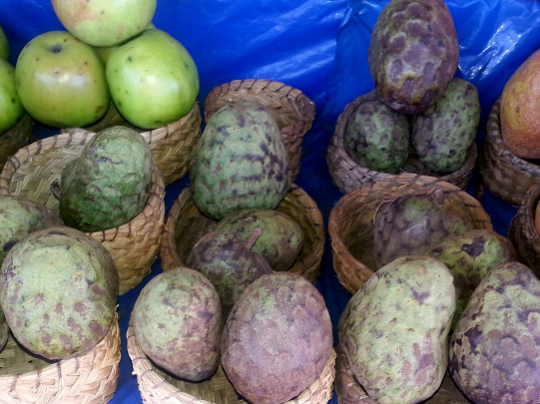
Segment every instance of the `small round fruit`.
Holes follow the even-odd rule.
[[[0,111],[3,111],[0,115],[0,135],[5,133],[19,122],[25,114],[25,110],[19,98],[15,83],[15,70],[9,62],[0,58]]]

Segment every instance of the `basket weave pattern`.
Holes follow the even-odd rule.
[[[343,196],[336,204],[330,213],[328,229],[331,240],[334,267],[339,281],[352,295],[375,273],[370,269],[375,267],[372,251],[373,244],[374,219],[377,208],[382,201],[389,198],[413,193],[435,185],[442,189],[445,199],[445,204],[460,216],[467,218],[473,223],[474,228],[483,228],[492,230],[491,219],[477,200],[456,186],[432,177],[409,174],[402,174],[385,179],[373,184],[366,184]]]
[[[143,212],[129,222],[116,228],[96,232],[88,233],[110,251],[120,276],[120,295],[141,283],[142,278],[150,273],[152,264],[158,255],[165,218],[164,196],[165,192],[163,179],[156,165],[153,164],[150,196]],[[9,159],[0,175],[0,195],[18,195],[41,203],[57,212],[59,203],[50,190],[50,186],[55,180],[60,180],[62,171],[65,166],[80,155],[85,146],[95,134],[83,131],[53,136],[36,142],[20,150]]]
[[[4,165],[10,156],[14,155],[17,151],[28,143],[33,129],[33,120],[29,114],[25,114],[21,120],[16,125],[1,136],[0,137],[0,168]]]
[[[349,121],[352,117],[359,105],[363,103],[370,94],[367,94],[359,97],[346,106],[343,112],[338,118],[334,134],[330,142],[327,154],[327,159],[330,173],[333,179],[334,184],[345,194],[365,184],[391,179],[395,175],[369,169],[358,164],[349,156],[344,146],[344,136]],[[471,177],[476,160],[477,154],[476,145],[473,143],[469,152],[468,157],[463,167],[455,172],[443,175],[437,173],[429,169],[422,164],[418,158],[414,150],[410,150],[409,158],[401,172],[435,177],[442,181],[446,181],[455,185],[462,189],[465,189]]]
[[[207,232],[212,231],[215,223],[203,216],[193,202],[189,188],[185,188],[181,193],[169,211],[163,234],[160,254],[162,262],[162,271],[167,271],[179,266],[184,266],[188,256],[194,243]],[[322,215],[315,202],[304,190],[294,184],[284,199],[276,209],[288,215],[296,221],[304,231],[304,246],[299,256],[289,271],[302,275],[314,283],[320,275],[321,261],[324,250],[325,233]]]
[[[304,136],[310,129],[315,116],[315,104],[304,94],[299,90],[279,82],[261,79],[248,79],[246,80],[237,80],[223,84],[213,89],[206,98],[204,105],[205,122],[207,123],[213,114],[228,103],[252,101],[264,105],[274,117],[280,128],[283,140],[288,153],[291,164],[292,180],[296,180],[300,170],[302,145]]]

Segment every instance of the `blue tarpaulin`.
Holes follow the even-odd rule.
[[[302,168],[297,183],[313,197],[323,214],[326,226],[330,211],[342,194],[333,184],[326,161],[326,151],[338,116],[347,104],[374,87],[368,68],[367,55],[371,32],[379,13],[388,4],[387,0],[159,0],[153,23],[179,40],[191,54],[198,68],[200,79],[199,105],[203,104],[206,96],[215,86],[238,79],[264,78],[279,81],[299,89],[316,103],[317,113],[313,127],[304,138]],[[470,80],[479,90],[482,112],[476,143],[481,147],[485,134],[485,126],[490,108],[502,92],[505,83],[522,62],[538,49],[540,41],[540,3],[532,0],[446,0],[453,17],[459,43],[460,59],[456,76]],[[34,37],[47,31],[64,30],[56,16],[49,0],[0,0],[0,25],[4,28],[11,47],[10,62],[15,66],[22,47]],[[161,272],[159,258],[153,266],[152,274],[140,285],[119,298],[120,325],[122,336],[122,357],[117,390],[111,404],[142,402],[127,350],[126,333],[130,314],[138,294],[151,277]],[[321,275],[316,285],[325,298],[334,326],[351,295],[339,284],[333,269],[330,249],[327,241]],[[492,220],[496,231],[504,236],[517,209],[486,191],[482,203]],[[166,206],[168,210],[188,182],[186,177],[166,188]],[[36,124],[34,134],[39,138],[57,134],[55,130]]]

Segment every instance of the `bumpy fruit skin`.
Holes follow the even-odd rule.
[[[9,251],[0,270],[5,281],[0,284],[0,304],[4,311],[8,324],[16,339],[28,350],[49,359],[62,359],[85,354],[95,347],[107,334],[115,314],[119,288],[119,279],[117,270],[109,251],[93,238],[75,229],[64,226],[52,227],[34,232],[19,242]]]
[[[440,0],[392,0],[381,12],[374,27],[368,52],[368,62],[370,71],[377,93],[387,105],[401,113],[414,115],[426,110],[439,98],[456,72],[459,56],[457,36],[452,18],[444,1]]]
[[[460,234],[474,229],[472,222],[452,210],[444,204],[444,196],[441,189],[436,186],[420,193],[403,195],[391,200],[381,202],[376,213],[373,238],[374,242],[373,253],[377,269],[401,256],[422,254],[430,246],[439,242],[447,236]]]
[[[389,107],[373,91],[367,101],[360,104],[352,116],[344,134],[344,147],[352,159],[362,166],[374,170],[394,174],[399,172],[407,160],[409,143],[409,123],[406,115],[400,114]]]
[[[509,262],[492,269],[475,290],[466,309],[462,314],[451,339],[449,353],[449,370],[453,379],[461,390],[476,404],[491,404],[495,403],[516,404],[536,404],[540,395],[540,374],[539,370],[540,352],[538,341],[540,336],[540,282],[529,268],[517,262]]]
[[[276,404],[288,401],[304,390],[322,371],[331,353],[332,345],[332,325],[323,297],[309,281],[300,275],[287,272],[277,272],[272,274],[261,276],[247,288],[231,312],[224,329],[222,345],[222,366],[235,389],[245,398],[255,404]]]
[[[303,230],[297,222],[289,216],[281,212],[275,210],[259,209],[248,209],[226,217],[218,223],[216,230],[230,231],[236,233],[242,240],[246,240],[257,226],[261,227],[262,231],[262,235],[258,238],[251,250],[260,254],[266,259],[274,271],[285,271],[290,269],[302,249],[304,238]]]
[[[2,262],[11,248],[19,241],[32,232],[54,226],[61,226],[64,224],[60,216],[43,205],[22,197],[11,195],[2,195],[0,199],[0,262]]]
[[[120,226],[128,222],[139,214],[145,207],[148,199],[151,185],[152,157],[149,147],[140,134],[127,127],[112,127],[97,134],[85,147],[80,157],[65,167],[61,177],[60,214],[66,225],[87,232],[99,231]]]
[[[200,139],[190,174],[190,185],[194,202],[201,212],[215,220],[219,220],[232,213],[244,209],[258,208],[263,209],[274,209],[286,195],[291,183],[291,171],[290,164],[278,125],[270,113],[263,105],[253,102],[233,103],[225,106],[215,113],[209,121]]]
[[[200,273],[191,269],[181,267],[157,275],[144,287],[135,304],[132,316],[134,332],[141,349],[159,366],[181,379],[197,382],[211,377],[215,372],[219,363],[220,345],[222,326],[221,306],[217,292],[209,280]]]
[[[205,235],[195,244],[187,260],[186,265],[191,268],[200,272],[210,280],[216,289],[221,301],[224,319],[227,317],[232,307],[244,291],[250,284],[261,276],[272,272],[272,268],[262,255],[251,251],[243,244],[243,240],[233,232],[216,230]]]
[[[447,338],[455,307],[455,294],[451,274],[444,264],[434,258],[423,256],[407,256],[399,258],[377,271],[351,299],[343,312],[338,325],[340,345],[347,356],[353,373],[369,395],[382,404],[412,404],[427,399],[438,389],[443,379],[447,365]]]
[[[9,336],[9,326],[6,320],[5,315],[2,309],[0,307],[0,351],[4,348],[8,340]]]
[[[450,270],[454,278],[454,284],[456,291],[456,311],[452,327],[454,329],[459,317],[466,307],[474,290],[491,269],[506,262],[518,260],[518,256],[511,242],[506,238],[491,230],[483,229],[477,229],[455,236],[451,236],[446,238],[426,251],[425,255],[431,256],[443,262]]]
[[[454,78],[439,99],[429,109],[414,117],[411,138],[411,143],[417,152],[419,158],[424,165],[434,171],[442,173],[454,172],[463,167],[468,156],[468,151],[475,139],[481,111],[478,92],[473,84],[463,79]]]

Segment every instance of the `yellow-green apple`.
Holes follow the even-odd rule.
[[[108,47],[95,47],[96,50],[104,62],[107,63],[109,57],[113,50],[114,50],[121,44],[117,45],[116,45]],[[148,29],[154,29],[155,27],[153,23],[151,23],[145,28]]]
[[[8,61],[10,52],[8,40],[2,27],[0,25],[0,57]]]
[[[24,116],[25,111],[19,99],[15,84],[15,68],[7,61],[0,58],[0,135],[2,135],[14,126]]]
[[[153,18],[156,8],[156,0],[51,0],[55,12],[60,21],[68,31],[81,40],[93,46],[105,47],[114,46],[143,31]]]
[[[98,120],[106,113],[111,100],[105,74],[105,65],[94,48],[65,31],[52,31],[40,35],[28,42],[19,55],[15,69],[15,75],[17,88],[20,99],[27,112],[35,119],[47,125],[55,127],[70,127],[90,125]]]
[[[152,129],[166,125],[180,118],[188,113],[195,103],[199,90],[199,79],[196,65],[187,50],[174,38],[162,30],[156,29],[150,29],[144,31],[141,35],[114,50],[109,57],[106,67],[106,73],[112,98],[123,117],[130,123],[138,127],[146,129]]]

